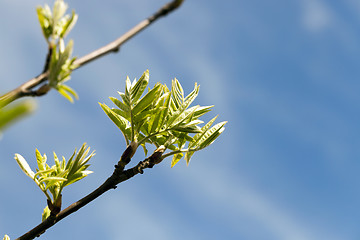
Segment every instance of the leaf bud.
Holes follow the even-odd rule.
[[[156,149],[153,154],[149,157],[149,161],[150,165],[153,165],[151,166],[158,164],[163,160],[162,155],[164,152],[166,148],[164,148],[166,147],[162,145]]]

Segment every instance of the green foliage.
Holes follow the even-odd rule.
[[[63,156],[61,162],[54,151],[54,165],[50,167],[46,162],[48,157],[44,154],[43,156],[36,148],[36,157],[38,169],[34,173],[32,170],[26,160],[19,154],[15,154],[15,159],[25,174],[35,181],[35,182],[45,194],[50,204],[50,211],[52,206],[61,207],[61,193],[63,188],[85,177],[93,171],[86,170],[89,166],[88,162],[94,154],[94,151],[89,155],[90,148],[84,143],[78,152],[75,151],[67,162]],[[45,209],[43,216],[47,216]]]
[[[190,106],[197,96],[199,92],[199,87],[196,83],[192,92],[186,96],[179,81],[175,78],[172,82],[171,90],[165,85],[158,83],[142,97],[141,96],[145,91],[149,82],[149,72],[147,69],[137,82],[136,79],[132,82],[127,77],[126,84],[125,93],[119,92],[120,98],[110,97],[111,100],[118,108],[110,108],[105,104],[99,103],[103,110],[121,131],[124,136],[126,143],[135,142],[136,146],[141,145],[144,149],[145,154],[147,154],[146,143],[155,145],[157,148],[164,146],[171,151],[163,155],[163,158],[173,155],[171,166],[174,166],[185,154],[185,159],[188,165],[193,153],[210,145],[224,130],[224,126],[226,122],[219,123],[212,127],[211,126],[216,118],[209,121],[206,125],[202,127],[198,126],[204,122],[198,119],[211,110],[212,106]]]
[[[64,84],[64,82],[69,81],[71,73],[76,67],[74,64],[75,58],[71,58],[72,51],[73,47],[73,42],[71,39],[66,47],[64,45],[64,41],[60,38],[59,50],[55,46],[52,53],[50,62],[49,67],[49,85],[54,88],[62,95],[71,102],[73,102],[73,97],[78,98],[77,93],[70,87]]]
[[[75,24],[78,18],[78,16],[73,10],[71,15],[64,15],[68,7],[66,3],[61,0],[56,0],[54,4],[53,10],[52,12],[50,8],[46,3],[44,7],[37,7],[37,14],[40,25],[44,36],[46,40],[49,44],[55,44],[60,39],[65,37],[71,30]]]
[[[4,108],[0,108],[0,131],[16,121],[18,119],[30,113],[35,109],[35,105],[33,101],[26,101],[19,103],[10,105]]]
[[[43,211],[42,216],[42,221],[46,220],[46,219],[50,216],[51,212],[48,206],[46,206]]]
[[[49,64],[49,85],[58,91],[63,96],[71,102],[73,102],[73,97],[78,98],[78,97],[75,91],[63,83],[70,79],[71,72],[77,67],[74,63],[75,59],[71,57],[73,48],[73,42],[71,39],[65,47],[64,37],[68,34],[75,24],[78,17],[73,10],[72,15],[64,15],[68,7],[62,0],[58,0],[54,2],[53,12],[47,4],[43,7],[39,6],[37,9],[37,13],[40,25],[44,36],[49,46],[50,53]]]

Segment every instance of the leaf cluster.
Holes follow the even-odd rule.
[[[58,48],[59,49],[57,52],[57,47],[55,46],[51,56],[49,67],[49,85],[54,88],[63,96],[71,102],[73,102],[73,97],[78,98],[77,93],[69,86],[64,84],[64,82],[68,81],[72,72],[77,66],[73,64],[76,58],[72,57],[73,42],[74,41],[70,40],[65,48],[64,44],[64,40],[60,40]]]
[[[212,106],[190,106],[197,96],[199,92],[199,85],[195,84],[193,91],[186,96],[180,83],[177,79],[174,79],[170,89],[165,85],[158,83],[142,97],[149,83],[149,71],[147,70],[139,79],[132,82],[127,76],[126,83],[125,93],[119,92],[120,98],[110,97],[111,100],[118,108],[111,108],[104,104],[100,103],[101,107],[108,116],[122,132],[127,144],[135,142],[137,145],[141,145],[144,149],[146,155],[147,151],[146,143],[154,145],[158,148],[162,146],[171,151],[163,155],[163,158],[173,155],[172,167],[185,155],[185,159],[188,164],[193,153],[208,146],[223,132],[226,122],[219,123],[211,127],[217,117],[215,117],[202,127],[198,126],[204,122],[198,119],[211,110]]]
[[[68,6],[63,0],[56,0],[53,7],[52,12],[50,8],[46,3],[44,7],[40,6],[37,7],[37,14],[40,25],[44,36],[46,40],[49,44],[55,44],[59,39],[63,39],[71,30],[74,26],[78,18],[78,16],[73,10],[71,15],[65,14],[67,10]]]
[[[38,167],[35,172],[33,172],[26,160],[19,154],[15,154],[15,159],[25,174],[35,181],[35,182],[44,193],[50,203],[54,206],[61,207],[61,193],[63,188],[85,177],[93,171],[86,170],[90,166],[88,162],[94,154],[94,152],[89,154],[90,148],[84,143],[77,153],[75,149],[75,151],[67,162],[64,156],[60,161],[55,152],[53,153],[55,165],[50,167],[47,163],[47,158],[46,154],[42,155],[37,149],[35,153]]]
[[[37,13],[40,25],[44,36],[49,46],[49,70],[49,86],[57,90],[62,95],[71,102],[73,102],[73,97],[77,99],[78,97],[75,91],[63,83],[70,79],[71,72],[77,67],[73,64],[76,58],[71,57],[73,48],[73,42],[71,39],[65,47],[64,38],[74,26],[78,18],[78,16],[73,10],[71,15],[65,14],[68,7],[62,0],[55,0],[52,12],[48,5],[37,7]]]

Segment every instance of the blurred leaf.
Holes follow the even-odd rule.
[[[197,134],[193,137],[193,142],[189,144],[189,148],[191,148],[195,146],[199,141],[200,139],[208,130],[217,118],[219,116],[215,116],[214,118],[209,121],[206,125],[201,128],[201,132]]]
[[[5,235],[3,239],[4,240],[10,240],[10,237],[7,235]]]
[[[48,5],[45,4],[44,8],[42,7],[37,7],[37,14],[40,25],[45,38],[48,42],[48,40],[52,34],[53,30],[53,20],[51,11]]]
[[[35,102],[30,100],[29,100],[18,103],[12,104],[6,107],[2,108],[0,108],[0,129],[3,129],[9,126],[16,121],[24,117],[34,111],[36,107]]]
[[[78,95],[77,94],[73,89],[66,85],[62,84],[56,87],[56,90],[64,97],[72,103],[74,102],[73,99],[74,96],[77,100],[78,99]]]
[[[65,14],[66,11],[68,6],[67,5],[63,0],[56,0],[53,7],[53,20],[55,23],[59,21],[61,17]]]
[[[71,18],[67,20],[65,25],[64,25],[62,30],[60,34],[60,38],[64,38],[72,29],[76,23],[78,18],[78,17],[77,13],[76,15],[73,9],[72,13]]]

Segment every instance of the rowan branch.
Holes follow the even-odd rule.
[[[61,220],[80,209],[100,196],[109,190],[114,189],[118,186],[117,185],[133,177],[138,174],[143,174],[143,171],[147,168],[151,168],[162,161],[162,155],[166,148],[157,148],[152,155],[144,160],[139,162],[136,166],[127,170],[123,170],[123,166],[122,161],[123,157],[127,158],[126,153],[126,149],[117,165],[115,165],[115,169],[112,175],[100,186],[92,192],[78,201],[72,204],[68,207],[57,214],[52,214],[45,220],[37,226],[25,234],[15,240],[29,240],[38,237],[44,233],[48,229],[54,225]]]
[[[77,66],[74,70],[79,68],[84,65],[112,52],[117,52],[122,45],[130,39],[149,26],[155,21],[160,18],[165,16],[169,13],[176,9],[182,4],[184,0],[174,0],[164,5],[162,8],[161,8],[154,14],[139,23],[123,35],[114,41],[76,60],[73,64]],[[45,95],[51,88],[46,84],[42,85],[42,86],[35,90],[34,89],[39,86],[47,80],[49,73],[48,71],[44,71],[44,72],[36,77],[31,79],[25,83],[13,90],[1,96],[0,97],[0,108],[1,108],[18,99],[28,96],[32,96],[32,97]],[[45,70],[47,67],[45,63]]]

